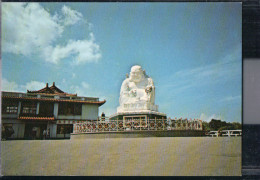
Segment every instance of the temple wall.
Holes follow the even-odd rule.
[[[15,125],[17,125],[17,138],[24,138],[25,127],[25,123],[20,123]]]
[[[64,120],[62,119],[71,120],[81,120],[82,118],[82,116],[80,115],[59,115],[57,119],[61,119]]]
[[[57,124],[51,124],[49,125],[50,129],[50,138],[56,138]]]
[[[83,104],[82,107],[82,114],[81,118],[84,119],[97,120],[98,118],[98,105],[92,104]]]
[[[11,124],[12,128],[13,128],[14,132],[10,138],[18,139],[20,138],[24,138],[25,125],[26,124],[21,122],[21,121],[13,119],[2,119],[2,125],[5,124]]]
[[[58,116],[58,103],[54,103],[54,117],[57,118]]]

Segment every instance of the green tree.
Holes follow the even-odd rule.
[[[212,130],[211,129],[209,126],[209,123],[207,122],[202,122],[202,126],[203,130],[208,131]]]
[[[212,119],[209,123],[209,127],[213,130],[217,131],[218,130],[222,127],[225,126],[225,122],[224,124],[221,120]]]

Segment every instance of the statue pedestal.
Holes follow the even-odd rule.
[[[127,103],[122,105],[117,108],[117,112],[119,113],[128,112],[132,112],[149,111],[154,111],[158,112],[158,105],[155,105],[148,102],[140,102],[136,103]]]
[[[154,111],[147,110],[144,110],[140,111],[132,111],[122,112],[118,112],[114,114],[109,117],[110,120],[122,120],[126,118],[133,118],[133,120],[136,119],[142,118],[149,119],[147,118],[152,119],[165,119],[166,121],[167,117],[166,114]]]
[[[123,121],[123,125],[125,128],[129,128],[126,131],[128,130],[139,129],[139,127],[141,131],[141,128],[147,128],[149,124],[149,122],[154,121],[156,124],[156,120],[160,122],[161,124],[165,124],[167,120],[167,118],[166,114],[161,113],[153,111],[148,110],[144,111],[146,110],[142,111],[137,111],[121,112],[121,113],[119,112],[111,116],[110,117],[109,119],[110,121],[121,120]]]

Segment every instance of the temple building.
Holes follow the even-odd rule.
[[[45,130],[49,138],[69,138],[71,133],[73,132],[73,124],[78,123],[84,123],[82,122],[97,120],[98,118],[99,107],[105,103],[105,100],[101,101],[97,98],[89,97],[80,97],[75,94],[71,94],[64,92],[55,86],[55,82],[50,88],[47,83],[45,87],[37,91],[31,91],[27,90],[27,93],[13,92],[2,92],[2,125],[4,129],[13,129],[13,132],[10,138],[15,139],[42,139]]]

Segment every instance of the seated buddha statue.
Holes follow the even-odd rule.
[[[155,104],[154,106],[155,98],[155,87],[152,78],[146,75],[145,71],[143,70],[141,66],[137,65],[136,65],[131,68],[130,76],[127,75],[126,79],[123,82],[121,87],[120,94],[119,102],[120,106],[117,108],[118,112],[133,111],[146,110],[150,110],[157,111],[156,106]]]

